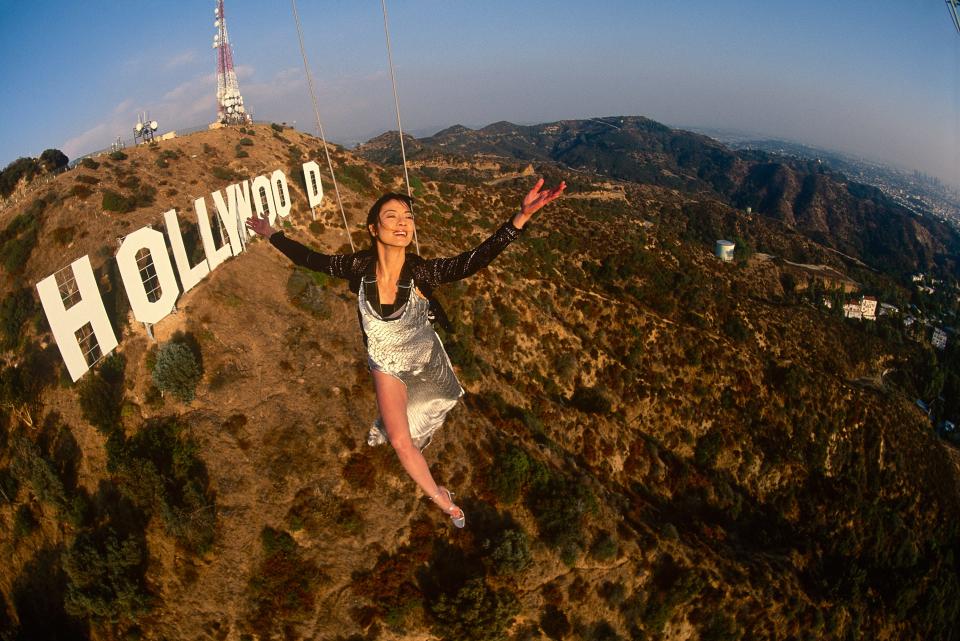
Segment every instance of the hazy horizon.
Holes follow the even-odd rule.
[[[757,1],[714,2],[692,7],[615,1],[592,6],[571,2],[485,3],[481,6],[431,0],[388,4],[404,131],[423,132],[458,124],[475,127],[502,120],[525,124],[616,115],[642,115],[671,126],[737,130],[859,156],[901,168],[921,170],[957,186],[960,179],[960,39],[942,3],[878,3],[868,12],[821,1],[780,7]],[[137,6],[59,2],[8,5],[1,31],[8,99],[0,106],[0,167],[21,156],[38,156],[45,148],[59,148],[72,158],[107,147],[119,136],[128,141],[140,110],[160,122],[160,132],[208,123],[215,117],[215,63],[212,48],[214,2],[147,2]],[[339,3],[321,7],[301,1],[299,8],[325,132],[330,140],[352,144],[396,127],[379,3]],[[247,0],[226,0],[226,13],[242,95],[256,120],[294,123],[302,130],[317,134],[290,6],[267,6]]]

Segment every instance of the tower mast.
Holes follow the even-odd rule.
[[[224,124],[248,124],[253,120],[245,110],[233,64],[232,51],[227,30],[224,11],[224,0],[217,0],[215,11],[215,20],[214,25],[217,29],[212,46],[217,52],[217,122]]]

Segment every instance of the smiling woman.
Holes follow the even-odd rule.
[[[521,210],[476,248],[450,258],[425,259],[405,252],[417,233],[409,196],[393,193],[384,194],[372,205],[366,221],[372,244],[369,249],[349,254],[328,255],[316,252],[274,230],[266,219],[254,216],[246,221],[247,228],[270,239],[270,243],[298,265],[350,281],[350,287],[359,297],[358,313],[380,413],[368,436],[369,446],[391,443],[409,476],[451,517],[455,526],[464,527],[465,513],[452,502],[452,493],[436,483],[421,452],[463,393],[447,355],[431,321],[445,322],[444,313],[430,297],[434,286],[468,277],[487,265],[514,240],[535,212],[562,194],[566,186],[562,181],[555,189],[542,191],[542,178],[522,201]]]

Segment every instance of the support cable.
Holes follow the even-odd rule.
[[[292,7],[296,25],[301,55],[303,60],[308,86],[316,119],[316,123],[323,143],[324,150],[336,196],[338,204],[352,252],[356,251],[343,206],[339,189],[334,172],[331,158],[320,117],[318,103],[311,74],[307,60],[303,40],[301,24],[296,5],[296,0],[291,0]]]
[[[400,146],[403,164],[404,174],[408,197],[412,199],[412,193],[407,166],[400,113],[399,101],[396,80],[392,55],[392,50],[389,32],[387,10],[385,0],[381,0],[384,23],[384,27],[390,72],[395,101],[396,115],[400,142]],[[421,254],[418,239],[416,224],[414,227],[414,237],[417,254]]]

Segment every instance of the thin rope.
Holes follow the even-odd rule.
[[[385,0],[381,0],[384,22],[384,27],[390,72],[395,102],[396,113],[405,180],[408,197],[412,199],[412,194],[407,166],[400,113],[399,100],[392,56],[392,51]],[[416,224],[414,230],[414,236],[417,254],[421,254],[418,239]]]
[[[323,144],[325,154],[339,207],[352,252],[356,251],[343,206],[339,189],[334,172],[332,162],[320,117],[318,103],[311,74],[306,56],[302,33],[302,29],[296,5],[296,0],[291,0],[293,12],[296,24],[300,49],[317,125]]]

